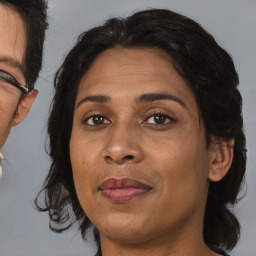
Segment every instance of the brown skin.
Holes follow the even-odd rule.
[[[212,147],[209,151],[206,146],[204,126],[199,119],[198,107],[194,96],[184,80],[176,71],[164,52],[150,49],[128,49],[116,48],[105,51],[97,57],[92,66],[82,79],[79,85],[74,113],[74,119],[70,143],[70,154],[76,190],[80,203],[88,217],[99,230],[103,256],[118,255],[140,255],[211,256],[218,255],[209,250],[203,241],[203,218],[209,184],[209,179],[218,180],[224,176],[228,169],[232,160],[232,149],[218,145]],[[98,188],[101,183],[109,178],[123,178],[125,177],[135,179],[151,187],[149,192],[130,201],[122,203],[116,203],[107,199]],[[142,94],[161,93],[173,95],[176,99],[167,99],[139,102],[138,99]],[[76,106],[85,97],[98,94],[110,97],[110,102],[101,102],[85,101]],[[90,115],[102,115],[102,123],[96,124],[95,119]],[[163,122],[157,124],[156,115],[160,113]]]
[[[20,16],[12,10],[1,4],[0,5],[0,69],[10,74],[21,84],[26,84],[24,73],[24,62],[26,46],[26,36],[23,22]],[[2,148],[8,136],[12,126],[19,124],[24,119],[28,113],[32,104],[38,93],[36,90],[34,90],[21,99],[21,92],[19,89],[8,83],[0,80],[0,116],[1,120],[0,125],[0,149]]]

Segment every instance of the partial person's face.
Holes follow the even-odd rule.
[[[23,120],[27,114],[38,92],[33,91],[21,99],[21,90],[12,84],[13,78],[20,84],[25,85],[26,83],[24,72],[24,63],[26,44],[26,36],[23,22],[21,18],[17,13],[1,4],[0,5],[0,120],[1,118],[0,127],[0,150],[5,142],[12,126],[17,124]]]
[[[113,241],[137,243],[156,238],[162,238],[169,239],[171,234],[179,234],[188,228],[201,229],[208,190],[208,177],[213,155],[207,150],[203,123],[199,119],[198,107],[193,94],[183,79],[175,70],[165,53],[144,49],[110,49],[99,55],[81,81],[78,89],[74,112],[74,118],[70,144],[70,155],[76,191],[82,207],[85,212],[94,225],[99,229],[102,240],[109,239]]]

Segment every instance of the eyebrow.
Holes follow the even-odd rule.
[[[25,69],[24,65],[21,64],[21,63],[14,59],[10,57],[4,56],[0,56],[0,62],[6,63],[11,66],[15,68],[20,70],[25,77]]]
[[[169,100],[174,101],[178,103],[183,107],[187,109],[189,109],[188,108],[184,102],[183,100],[178,97],[173,95],[166,92],[162,92],[164,93],[149,93],[141,95],[136,101],[138,103],[152,102],[162,100]]]
[[[189,109],[188,108],[184,102],[183,100],[178,97],[173,95],[166,92],[162,92],[164,93],[149,93],[141,95],[136,101],[137,104],[142,103],[152,102],[162,100],[169,100],[174,101],[178,103],[183,107],[187,109]],[[90,95],[85,97],[79,101],[76,107],[77,108],[82,104],[86,102],[105,103],[111,102],[111,98],[109,96],[103,95]]]
[[[107,96],[103,95],[90,95],[83,98],[83,99],[79,101],[76,107],[77,108],[82,104],[86,102],[104,103],[107,103],[111,101],[111,98]]]

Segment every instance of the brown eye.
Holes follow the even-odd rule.
[[[152,118],[154,118],[154,122],[158,124],[161,124],[166,122],[166,116],[159,114],[156,115]]]
[[[103,124],[104,122],[104,117],[102,116],[96,116],[92,117],[92,122],[95,124]]]
[[[93,125],[91,126],[106,124],[110,123],[104,116],[100,115],[93,115],[91,116],[84,121],[84,123],[85,123],[89,125]]]
[[[174,119],[169,116],[165,114],[159,113],[158,113],[151,115],[146,121],[146,123],[151,124],[159,125],[168,123],[173,122],[175,122],[175,119]]]

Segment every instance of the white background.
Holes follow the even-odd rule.
[[[244,115],[248,152],[247,185],[247,193],[245,197],[239,204],[236,210],[242,226],[242,235],[239,243],[231,254],[235,256],[255,256],[256,226],[256,174],[255,170],[256,164],[256,140],[256,121],[255,117],[256,103],[256,87],[255,83],[256,63],[256,1],[252,0],[178,0],[83,0],[49,0],[50,27],[47,33],[45,48],[44,66],[36,85],[40,93],[27,119],[20,125],[14,128],[3,150],[3,154],[7,160],[3,162],[3,175],[0,181],[0,256],[66,256],[93,255],[94,247],[92,242],[85,244],[81,239],[76,227],[69,231],[59,234],[51,232],[48,228],[48,213],[40,213],[33,209],[33,201],[42,184],[48,170],[50,162],[44,148],[46,132],[46,123],[49,107],[53,93],[53,80],[55,72],[62,62],[65,55],[72,46],[80,33],[92,27],[100,24],[108,18],[118,16],[126,16],[137,10],[149,7],[167,8],[193,18],[200,23],[214,36],[218,43],[232,55],[240,78],[240,88],[244,101]]]

